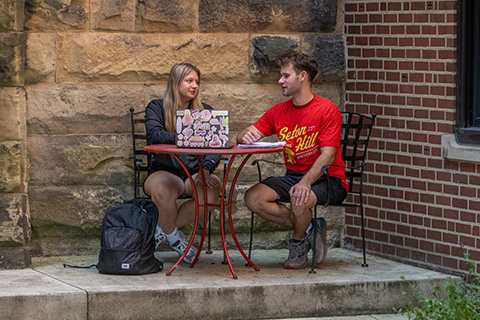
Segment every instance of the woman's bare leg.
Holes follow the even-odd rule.
[[[176,201],[179,196],[184,193],[185,186],[183,180],[175,175],[166,171],[158,171],[151,174],[146,180],[144,184],[144,188],[147,194],[150,195],[158,210],[158,224],[165,233],[169,234],[173,232],[177,225],[177,220],[179,215]]]
[[[194,200],[189,200],[180,205],[177,221],[177,227],[181,227],[189,224],[193,222],[195,217],[195,204]],[[216,204],[219,200],[219,196],[221,192],[221,183],[219,178],[215,174],[210,174],[210,179],[215,179],[217,183],[217,187],[213,188],[207,187],[207,198],[208,203],[212,203]],[[196,182],[196,188],[198,196],[199,204],[202,205],[204,204],[204,198],[203,187],[201,182]],[[188,178],[185,182],[185,194],[188,195],[193,196],[193,189]],[[201,210],[199,213],[200,219],[205,215],[205,211]],[[193,175],[192,177],[195,181],[195,179],[198,174]],[[211,210],[212,209],[208,209],[207,212]]]

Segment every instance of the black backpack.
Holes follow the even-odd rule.
[[[163,263],[154,257],[155,245],[154,236],[158,218],[158,212],[154,203],[145,199],[132,199],[111,208],[107,210],[102,222],[101,241],[101,247],[99,255],[99,260],[96,266],[100,273],[108,274],[137,275],[160,272],[163,268]]]

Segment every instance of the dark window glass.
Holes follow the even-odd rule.
[[[457,0],[457,7],[457,65],[457,103],[456,101],[457,120],[455,134],[457,142],[461,144],[469,144],[480,145],[480,17],[480,1],[476,0]]]

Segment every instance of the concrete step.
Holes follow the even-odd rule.
[[[349,316],[324,317],[320,317],[299,318],[277,319],[275,320],[408,320],[408,317],[406,315],[398,314],[373,314],[371,315]]]
[[[339,320],[351,316],[363,316],[357,320],[388,319],[380,318],[381,314],[392,315],[395,308],[404,308],[407,303],[417,297],[414,286],[428,293],[433,285],[443,286],[449,276],[439,273],[399,263],[374,256],[367,256],[368,268],[361,267],[362,257],[360,253],[344,249],[330,249],[326,261],[317,269],[315,274],[309,274],[309,269],[297,270],[287,270],[282,267],[288,250],[255,250],[252,256],[260,271],[247,266],[237,250],[230,250],[230,254],[238,279],[233,279],[227,265],[222,264],[223,256],[221,250],[210,254],[202,253],[198,262],[192,270],[186,263],[180,266],[168,277],[165,272],[176,262],[178,256],[172,252],[159,252],[157,257],[165,263],[165,268],[161,273],[139,276],[102,275],[95,269],[80,269],[64,268],[63,263],[86,265],[97,263],[97,256],[75,257],[36,258],[32,268],[21,270],[0,270],[0,319],[86,319],[90,320],[129,319],[266,319],[341,317],[332,319]]]

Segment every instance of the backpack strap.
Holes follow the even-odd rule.
[[[92,268],[98,266],[95,264],[91,264],[93,265],[87,266],[73,265],[63,264],[64,268],[76,268],[87,269]]]
[[[158,219],[158,211],[155,205],[148,196],[144,196],[141,198],[137,198],[126,200],[125,199],[124,203],[130,203],[139,206],[140,210],[146,215],[147,219],[147,223],[151,229],[153,227],[153,231],[144,233],[144,239],[143,243],[148,246],[148,242],[154,241],[155,229],[157,225]],[[155,213],[151,214],[153,209]],[[152,210],[148,210],[146,209],[152,208]]]

